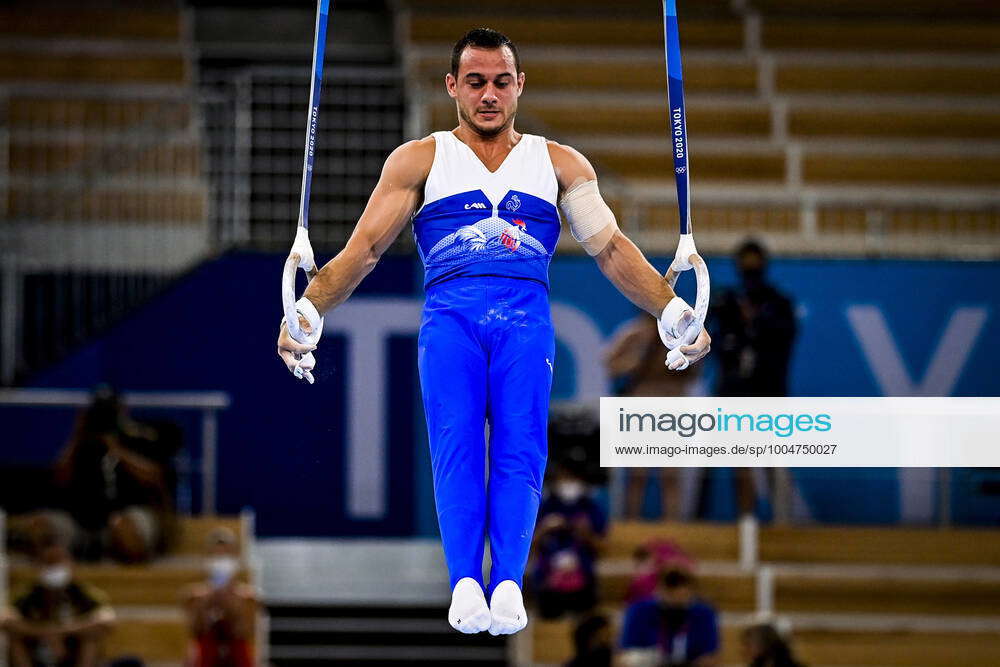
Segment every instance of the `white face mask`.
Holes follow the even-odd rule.
[[[563,480],[556,484],[555,491],[556,495],[564,502],[569,503],[574,503],[584,495],[586,488],[583,482],[576,480]]]
[[[209,559],[207,566],[208,573],[211,585],[215,588],[221,588],[225,586],[233,579],[239,568],[239,564],[236,558],[224,556]]]
[[[60,590],[65,588],[71,581],[71,571],[69,567],[65,565],[56,565],[42,569],[39,575],[39,582],[45,587],[52,590]]]

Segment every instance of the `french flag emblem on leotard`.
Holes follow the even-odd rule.
[[[522,231],[526,230],[526,225],[522,219],[514,219],[511,224],[503,231],[500,238],[500,242],[512,252],[516,251],[519,247],[521,243],[521,235]]]

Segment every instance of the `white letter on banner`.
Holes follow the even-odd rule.
[[[415,335],[419,328],[422,304],[419,299],[376,298],[351,300],[338,307],[325,319],[325,334],[346,333],[348,341],[346,409],[348,425],[346,436],[347,515],[357,519],[379,519],[385,516],[387,505],[386,469],[387,465],[386,427],[388,404],[385,382],[387,378],[387,357],[386,342],[391,335]]]
[[[881,311],[875,306],[858,305],[847,308],[847,317],[883,394],[887,396],[947,396],[951,394],[987,318],[986,309],[981,307],[965,307],[956,309],[949,321],[945,331],[936,348],[922,381],[918,384],[911,379]]]
[[[569,398],[576,400],[595,400],[609,393],[609,385],[607,375],[601,356],[604,344],[604,337],[591,317],[579,308],[565,303],[553,303],[551,307],[552,317],[558,340],[570,350],[575,368],[575,394]],[[557,357],[556,364],[561,363]]]

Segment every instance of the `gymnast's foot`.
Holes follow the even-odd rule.
[[[448,614],[448,620],[453,628],[463,633],[470,634],[481,632],[490,628],[491,620],[491,614],[486,602],[485,596],[480,584],[469,576],[458,581],[453,591],[451,604]]]
[[[492,620],[488,630],[492,636],[513,634],[526,627],[528,618],[525,610],[521,590],[513,580],[505,580],[496,586],[491,597],[490,608]]]

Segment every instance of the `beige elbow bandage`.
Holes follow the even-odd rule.
[[[577,185],[564,194],[559,203],[561,211],[566,219],[573,238],[580,243],[589,255],[596,256],[605,248],[618,228],[614,215],[601,196],[595,179]]]

